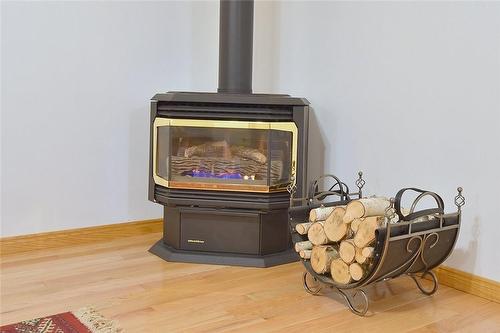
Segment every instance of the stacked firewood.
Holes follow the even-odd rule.
[[[307,235],[308,240],[295,243],[295,249],[303,259],[310,260],[312,269],[319,274],[330,274],[334,281],[339,284],[347,284],[362,280],[370,271],[373,262],[375,235],[376,229],[384,223],[384,214],[390,203],[388,199],[383,197],[370,197],[352,201],[344,206],[324,207],[324,206],[310,210],[309,222],[297,224],[295,230],[302,235]]]

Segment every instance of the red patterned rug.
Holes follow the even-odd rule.
[[[67,312],[39,318],[25,321],[0,327],[0,333],[111,333],[122,332],[116,326],[115,322],[106,319],[92,308],[86,308],[73,312]]]

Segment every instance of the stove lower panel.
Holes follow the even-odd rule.
[[[292,245],[288,228],[287,207],[269,211],[203,207],[189,206],[170,206],[164,205],[164,234],[162,239],[151,248],[151,252],[166,260],[238,265],[247,266],[264,267],[296,261],[298,258],[295,252],[290,250]]]

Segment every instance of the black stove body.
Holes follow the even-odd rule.
[[[307,100],[286,95],[252,94],[251,86],[252,68],[253,1],[232,1],[222,0],[220,11],[220,53],[218,93],[173,92],[156,94],[151,101],[149,199],[164,206],[164,236],[151,248],[151,252],[168,261],[174,261],[264,267],[290,262],[299,259],[292,249],[287,214],[291,196],[285,188],[293,183],[296,187],[298,197],[305,196],[307,176],[307,153],[309,104]]]

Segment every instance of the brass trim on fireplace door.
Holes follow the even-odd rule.
[[[263,192],[269,192],[286,191],[287,184],[277,184],[272,186],[239,184],[223,184],[198,182],[194,183],[187,182],[169,181],[159,176],[157,172],[158,167],[157,160],[158,127],[168,126],[191,127],[222,128],[251,129],[262,129],[292,132],[291,179],[294,185],[296,181],[296,166],[298,137],[297,136],[298,130],[295,122],[262,122],[240,121],[212,120],[189,119],[155,118],[153,125],[153,140],[152,144],[153,150],[153,178],[155,183],[164,187],[188,189],[198,189],[228,191]]]

